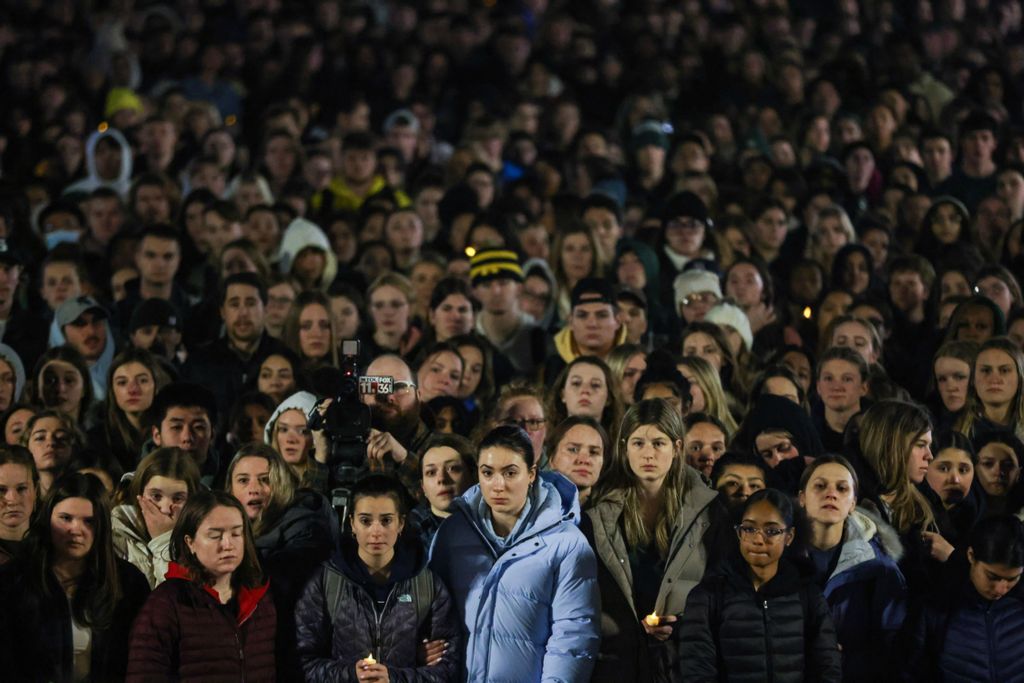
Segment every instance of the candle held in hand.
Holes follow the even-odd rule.
[[[370,665],[374,665],[377,663],[372,654],[371,652],[367,657],[363,660],[365,664]]]
[[[652,612],[652,613],[644,618],[645,623],[649,626],[654,627],[658,626],[660,622],[660,618],[657,616],[656,612]]]

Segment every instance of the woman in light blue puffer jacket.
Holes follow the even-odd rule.
[[[600,606],[595,555],[577,526],[580,516],[577,490],[569,480],[553,472],[538,473],[530,438],[516,426],[499,426],[481,440],[478,457],[479,483],[452,504],[454,512],[439,528],[431,552],[431,568],[445,581],[456,603],[464,630],[463,679],[476,683],[589,682],[600,640]]]

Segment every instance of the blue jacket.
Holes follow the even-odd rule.
[[[929,604],[915,621],[909,645],[903,654],[904,660],[903,680],[908,681],[963,683],[985,681],[1004,683],[1021,683],[1024,679],[1024,597],[1019,587],[997,601],[985,600],[967,581],[946,604]]]
[[[529,508],[501,547],[497,547],[480,510],[484,507],[479,486],[475,486],[454,502],[454,513],[440,526],[431,549],[431,567],[449,587],[464,629],[464,678],[475,683],[586,682],[590,679],[600,641],[600,606],[595,555],[577,525],[580,515],[577,488],[562,475],[543,471],[532,488]]]
[[[902,555],[902,548],[896,530],[858,507],[847,520],[842,545],[836,566],[827,579],[823,591],[836,627],[837,639],[842,648],[844,681],[881,681],[889,669],[892,644],[906,617],[906,583],[897,563]]]

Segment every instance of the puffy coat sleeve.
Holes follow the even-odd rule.
[[[679,661],[681,665],[681,679],[691,683],[714,682],[719,680],[718,661],[718,649],[715,634],[720,624],[712,623],[714,610],[713,601],[717,599],[712,585],[705,581],[699,584],[689,595],[677,630],[677,636],[679,643]]]
[[[334,659],[332,650],[333,632],[332,620],[327,608],[324,587],[324,578],[325,568],[321,568],[307,583],[296,604],[295,611],[296,639],[296,653],[308,683],[330,682],[355,683],[357,680],[355,667],[358,659],[342,661]]]
[[[551,611],[552,617],[552,632],[547,642],[543,662],[542,681],[551,682],[589,681],[595,663],[600,643],[600,624],[601,612],[596,559],[593,551],[581,533],[577,531],[574,540],[567,544],[567,549],[559,559]]]
[[[443,683],[456,680],[460,670],[458,655],[461,645],[461,635],[456,610],[450,594],[442,581],[435,574],[434,581],[434,598],[431,605],[430,630],[428,636],[430,640],[444,640],[448,642],[448,652],[439,663],[432,666],[422,666],[401,668],[389,667],[389,678],[394,683]]]
[[[806,607],[807,617],[811,623],[805,625],[806,645],[805,660],[807,680],[833,683],[840,683],[842,679],[842,663],[837,641],[835,628],[827,602],[818,590],[809,590],[805,598],[809,603]]]
[[[175,590],[166,582],[151,593],[135,620],[130,637],[126,683],[170,682],[178,680],[178,651],[181,638]]]

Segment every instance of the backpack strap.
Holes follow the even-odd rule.
[[[424,623],[431,614],[431,608],[434,598],[434,579],[433,572],[426,568],[412,579],[411,585],[411,589],[417,622],[417,630],[421,632]]]
[[[338,613],[341,604],[344,585],[348,582],[347,578],[340,572],[325,566],[324,571],[324,585],[325,605],[328,615],[332,616]]]

